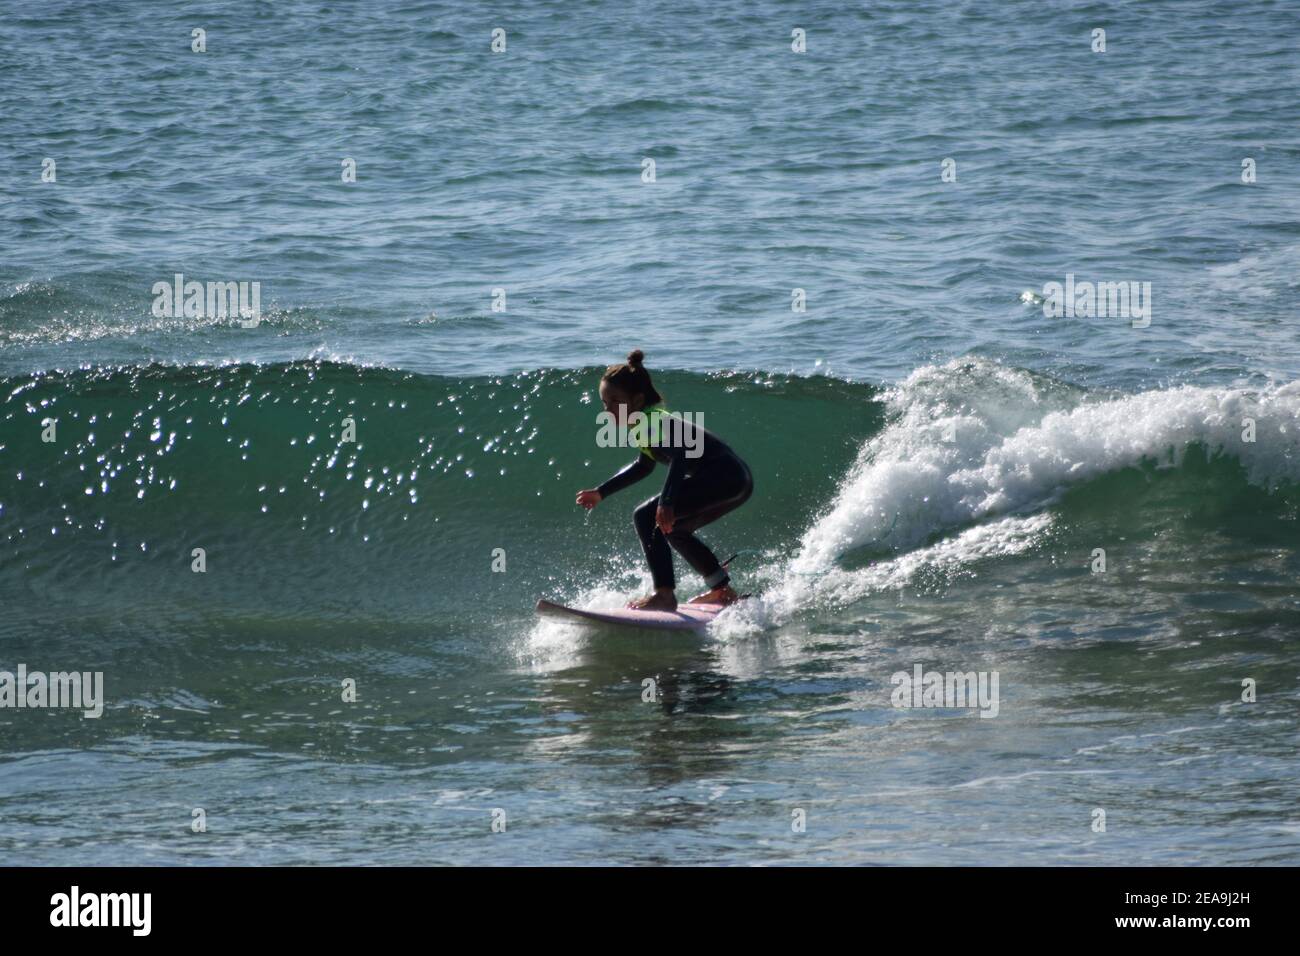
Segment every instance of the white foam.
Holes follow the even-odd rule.
[[[1180,387],[1121,397],[1091,397],[1028,372],[983,360],[960,360],[919,369],[886,395],[890,423],[865,446],[827,512],[804,534],[798,551],[787,565],[767,569],[773,585],[764,597],[718,623],[722,634],[735,634],[777,622],[812,602],[857,600],[874,590],[900,588],[921,569],[948,568],[994,556],[1024,552],[1051,526],[1050,503],[1069,486],[1109,472],[1146,463],[1161,467],[1178,466],[1193,443],[1240,460],[1249,480],[1264,487],[1300,480],[1300,383],[1258,391]],[[838,558],[865,545],[901,554],[853,572],[836,568]],[[1243,441],[1244,420],[1254,419],[1255,442]],[[950,531],[953,536],[917,550],[917,546]]]
[[[1072,405],[1077,394],[1025,372],[984,361],[964,361],[920,368],[885,396],[890,423],[864,447],[827,513],[805,534],[791,569],[798,574],[824,571],[841,555],[868,544],[902,551],[915,546],[936,530],[969,522],[976,516],[958,476],[985,463],[988,455],[1010,435],[1038,423],[1048,412]]]
[[[1266,486],[1300,479],[1300,383],[1255,394],[1237,389],[1176,388],[1096,401],[1059,389],[1050,389],[1030,373],[985,362],[956,362],[920,369],[888,395],[892,423],[867,445],[828,512],[805,534],[792,570],[817,571],[852,549],[870,544],[905,550],[939,531],[987,518],[1042,506],[1070,484],[1148,461],[1164,467],[1178,465],[1192,442],[1239,458],[1253,482]],[[1242,441],[1244,419],[1255,419],[1256,442]]]
[[[976,526],[930,546],[913,550],[859,569],[849,570],[832,567],[820,572],[798,573],[789,568],[778,569],[773,575],[773,585],[762,595],[737,605],[718,618],[710,630],[714,635],[726,639],[741,637],[782,623],[798,612],[812,606],[846,606],[875,593],[902,590],[923,571],[951,574],[976,561],[1023,553],[1041,541],[1054,522],[1050,513],[1024,517],[1007,517]]]

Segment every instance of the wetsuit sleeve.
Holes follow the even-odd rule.
[[[603,499],[643,479],[654,469],[655,463],[654,459],[645,454],[639,454],[636,460],[610,478],[596,489]]]

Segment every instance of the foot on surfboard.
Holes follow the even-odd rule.
[[[649,595],[629,601],[626,606],[630,609],[645,610],[659,610],[671,612],[677,609],[677,601],[675,595],[670,591],[657,591]]]
[[[740,599],[739,595],[728,585],[724,585],[693,597],[688,603],[697,604],[709,604],[728,605]]]

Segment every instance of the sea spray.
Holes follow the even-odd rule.
[[[1106,474],[1144,465],[1167,469],[1179,467],[1191,448],[1239,461],[1248,480],[1265,490],[1300,483],[1300,384],[1255,391],[1178,387],[1121,397],[1092,396],[1028,372],[984,361],[963,360],[919,369],[887,395],[891,423],[866,443],[827,511],[808,528],[793,559],[768,563],[765,594],[717,625],[731,636],[780,623],[802,610],[826,605],[843,606],[883,590],[901,590],[923,572],[950,573],[973,562],[1024,553],[1041,541],[1055,523],[1050,505],[1067,489]],[[839,560],[859,549],[882,556],[865,568],[841,568]]]
[[[1045,391],[1029,376],[988,363],[992,388],[965,391],[965,406],[958,406],[953,396],[930,387],[935,368],[920,369],[888,396],[896,419],[867,445],[829,510],[805,534],[791,570],[807,572],[823,569],[851,550],[870,545],[895,550],[911,548],[935,534],[995,515],[1040,507],[1065,488],[1101,474],[1149,462],[1164,467],[1176,467],[1193,444],[1241,460],[1253,482],[1264,487],[1300,480],[1300,388],[1293,386],[1254,393],[1239,390],[1184,387],[1096,401],[1062,391]],[[1024,403],[1015,408],[1006,401],[1008,385],[1020,385]],[[964,362],[942,367],[959,380],[967,376]]]

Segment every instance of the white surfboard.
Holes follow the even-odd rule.
[[[656,630],[687,631],[702,631],[728,606],[723,604],[683,603],[674,611],[629,609],[587,610],[572,608],[542,599],[537,602],[536,609],[539,614],[566,618],[580,624],[624,626]]]

